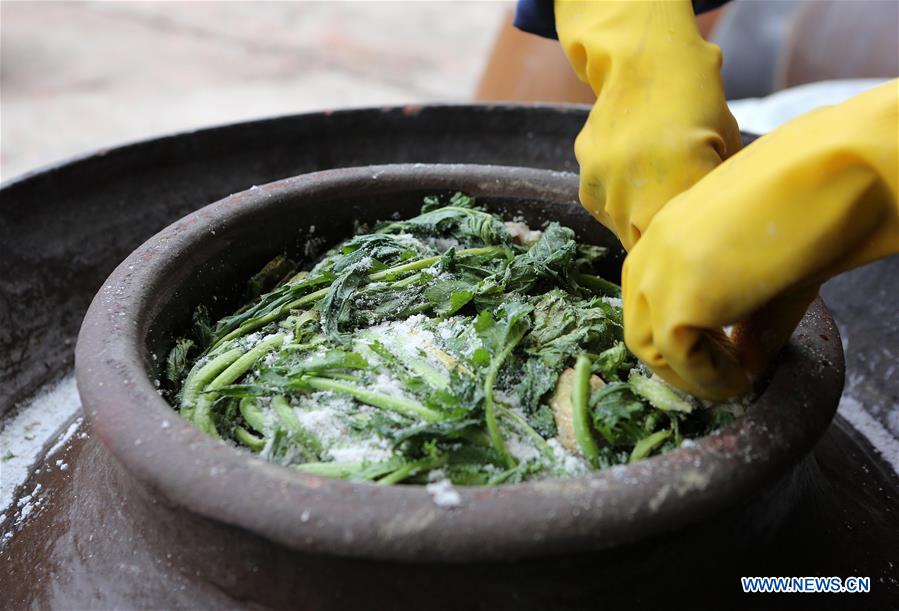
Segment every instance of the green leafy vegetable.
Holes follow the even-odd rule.
[[[166,372],[166,378],[170,385],[175,386],[179,386],[182,382],[186,374],[189,353],[195,344],[193,339],[185,338],[179,338],[170,352],[167,359]]]
[[[541,238],[526,252],[514,258],[506,268],[501,282],[507,292],[527,292],[541,285],[549,287],[568,285],[567,274],[576,250],[573,231],[552,222],[544,231]]]
[[[592,466],[598,466],[599,460],[599,448],[590,429],[588,401],[590,389],[591,362],[587,356],[583,354],[577,358],[574,370],[574,385],[572,389],[571,403],[572,407],[572,418],[577,442],[582,454]]]
[[[165,363],[166,392],[183,416],[205,432],[307,474],[386,484],[422,483],[443,477],[461,485],[496,485],[550,477],[570,477],[610,465],[626,463],[676,448],[683,439],[707,434],[743,412],[723,405],[708,410],[656,379],[646,376],[624,343],[619,286],[598,275],[607,250],[578,242],[572,230],[552,222],[522,244],[515,241],[501,218],[478,207],[472,197],[458,193],[448,197],[427,197],[420,216],[381,224],[337,244],[305,270],[281,254],[249,280],[243,306],[213,324],[205,305],[196,309],[186,336],[174,341]]]
[[[655,449],[670,436],[670,431],[666,430],[662,430],[651,434],[639,440],[635,445],[629,457],[629,462],[634,462],[644,458],[649,455],[651,451]]]
[[[457,193],[451,199],[448,206],[439,206],[433,198],[426,205],[425,211],[419,216],[409,220],[392,222],[377,228],[377,233],[407,233],[421,237],[452,237],[461,241],[478,243],[486,245],[507,244],[511,243],[511,236],[502,221],[493,215],[473,207],[473,201],[470,197]]]
[[[631,447],[653,430],[647,431],[647,420],[652,412],[651,408],[636,395],[628,384],[619,382],[612,382],[593,393],[590,400],[594,426],[611,448],[626,448]]]
[[[633,372],[630,376],[628,381],[634,392],[648,400],[654,407],[667,412],[677,412],[690,413],[693,409],[693,404],[684,398],[669,386],[655,379]]]
[[[474,323],[474,328],[482,345],[473,353],[477,356],[473,359],[476,364],[486,366],[486,373],[484,377],[484,410],[487,430],[494,448],[509,468],[516,466],[515,461],[507,449],[497,422],[494,395],[494,385],[500,368],[527,331],[529,327],[528,315],[532,310],[531,306],[518,302],[508,302],[500,311],[500,318],[496,320],[489,310],[483,310]]]
[[[246,299],[248,301],[258,298],[260,295],[273,289],[280,284],[284,283],[296,273],[296,263],[284,256],[277,256],[266,264],[259,272],[250,278],[247,284]]]
[[[622,371],[628,371],[635,365],[635,361],[627,349],[623,341],[616,341],[613,346],[601,352],[593,362],[593,371],[599,375],[603,379],[609,381],[615,381],[619,380]]]

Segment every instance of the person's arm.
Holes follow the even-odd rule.
[[[673,197],[688,188],[741,147],[739,130],[726,105],[720,75],[721,55],[718,47],[701,39],[689,0],[590,2],[556,0],[554,7],[555,22],[563,49],[577,75],[592,87],[597,99],[574,147],[580,167],[580,198],[587,211],[617,234],[626,249],[631,249],[649,226],[655,213]]]
[[[624,320],[626,341],[633,352],[666,380],[700,397],[719,400],[746,392],[752,376],[789,337],[824,280],[842,272],[899,251],[899,202],[897,198],[899,119],[899,81],[892,81],[837,106],[809,112],[763,137],[715,169],[692,188],[670,201],[659,213],[626,260],[623,271]],[[738,322],[732,339],[724,334],[721,327]]]
[[[553,13],[560,40],[574,69],[597,93],[597,102],[575,146],[581,170],[581,201],[596,218],[615,232],[629,252],[623,271],[625,338],[631,350],[666,380],[702,398],[722,399],[742,394],[767,360],[787,340],[825,278],[899,250],[899,205],[897,201],[897,81],[834,108],[813,112],[772,133],[739,154],[739,132],[724,102],[719,73],[721,51],[700,39],[687,2],[575,2],[556,0]],[[722,326],[736,324],[732,337],[725,336]]]

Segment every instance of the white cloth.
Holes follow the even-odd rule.
[[[866,90],[882,84],[890,79],[853,79],[823,81],[802,85],[780,91],[763,98],[751,98],[729,101],[728,105],[742,131],[757,134],[764,134],[798,116],[815,108],[838,104]]]

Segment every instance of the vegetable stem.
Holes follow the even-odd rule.
[[[485,400],[485,418],[489,436],[495,449],[508,468],[514,467],[517,463],[508,451],[497,421],[493,387],[500,368],[506,359],[521,339],[521,334],[513,340],[509,342],[492,362],[485,378],[484,386]]]
[[[310,462],[293,466],[299,471],[310,474],[341,479],[364,480],[372,480],[395,471],[400,463],[393,459],[383,462],[370,464],[363,462]]]
[[[639,440],[634,447],[629,458],[629,462],[635,462],[646,457],[663,442],[668,438],[671,430],[665,429],[652,434]]]
[[[574,273],[572,276],[576,282],[584,287],[595,291],[603,295],[613,297],[621,297],[621,287],[618,285],[598,276],[581,273]]]
[[[590,429],[588,409],[588,402],[590,390],[591,360],[584,354],[579,354],[574,369],[574,382],[571,395],[572,417],[572,422],[578,446],[586,460],[594,467],[598,467],[599,459],[599,449]]]
[[[218,375],[241,357],[243,351],[239,349],[233,349],[215,357],[195,371],[191,371],[183,386],[181,405],[182,412],[189,412],[193,407],[200,392]],[[189,417],[189,413],[185,413],[185,417]]]
[[[692,413],[693,405],[681,397],[671,388],[659,381],[633,372],[628,379],[628,383],[635,393],[648,400],[650,404],[660,410],[668,412],[672,411],[686,413]]]
[[[280,422],[291,435],[300,442],[304,449],[310,450],[315,457],[319,457],[322,452],[322,445],[318,438],[303,427],[293,411],[286,397],[279,395],[272,398],[272,406]]]
[[[365,389],[348,383],[327,378],[315,377],[307,377],[302,380],[316,390],[347,394],[364,403],[404,415],[423,419],[428,422],[436,422],[444,419],[440,413],[414,401],[405,398],[395,397]]]
[[[551,447],[541,435],[529,425],[527,421],[518,414],[503,405],[497,404],[495,406],[500,416],[506,418],[532,439],[542,452],[546,458],[551,459],[556,458]]]
[[[368,279],[374,281],[379,281],[389,279],[396,275],[410,271],[414,271],[426,268],[438,262],[442,257],[442,255],[437,255],[416,260],[377,272],[368,275]],[[488,247],[472,248],[459,250],[454,254],[458,257],[471,256],[480,256],[494,254],[503,250],[502,246],[486,246]]]
[[[430,457],[416,461],[406,463],[392,472],[377,480],[376,484],[383,485],[395,484],[404,480],[422,470],[428,470],[435,469],[447,463],[447,456],[439,456],[437,457]]]
[[[283,341],[283,336],[275,336],[262,341],[246,353],[239,349],[233,349],[215,358],[198,372],[191,384],[189,393],[186,389],[182,399],[182,414],[202,430],[215,437],[220,437],[212,418],[211,410],[215,400],[218,396],[217,390],[235,381],[243,375],[263,356],[269,351],[278,347]],[[192,403],[189,401],[199,395]],[[214,376],[211,382],[205,383]]]
[[[237,426],[235,429],[235,438],[240,442],[249,447],[253,451],[259,453],[265,446],[265,440],[254,435],[241,426]]]
[[[221,437],[212,418],[211,412],[214,401],[217,397],[217,393],[204,393],[196,400],[194,409],[186,416],[193,424],[206,433],[216,438]]]
[[[419,376],[430,386],[435,389],[442,389],[447,387],[450,382],[449,376],[443,373],[423,359],[417,357],[415,352],[419,350],[431,352],[432,345],[423,338],[415,337],[406,341],[398,340],[394,343],[393,350],[382,342],[373,334],[369,332],[360,335],[367,340],[362,344],[390,364]],[[412,340],[424,345],[409,345]]]
[[[244,419],[251,428],[260,433],[264,433],[265,423],[265,418],[262,412],[256,404],[256,400],[250,397],[244,397],[239,404],[239,410]]]
[[[284,335],[277,335],[262,340],[251,349],[241,356],[220,373],[208,385],[206,389],[210,391],[214,391],[232,383],[249,371],[257,361],[271,351],[277,348],[284,342]]]
[[[313,302],[324,297],[327,294],[330,287],[329,286],[308,294],[285,304],[269,313],[258,318],[249,320],[217,341],[213,349],[220,344],[231,339],[241,337],[254,330],[280,318],[283,314],[291,310]]]
[[[325,297],[330,289],[330,282],[329,285],[285,304],[263,316],[249,320],[227,334],[215,343],[213,349],[228,340],[240,337],[279,318],[288,311],[317,301]],[[426,268],[438,262],[442,256],[432,256],[413,261],[367,275],[369,281],[379,281],[391,278],[395,275]],[[456,253],[456,257],[486,255],[501,251],[503,247],[490,246],[479,248],[463,249]]]
[[[309,462],[301,464],[293,465],[295,469],[308,474],[341,479],[345,479],[363,467],[362,463],[317,462]]]

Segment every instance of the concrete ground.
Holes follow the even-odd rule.
[[[1,2],[0,9],[0,176],[4,180],[45,164],[107,146],[164,133],[267,116],[316,110],[325,108],[436,101],[462,101],[470,99],[509,3],[501,2]]]

